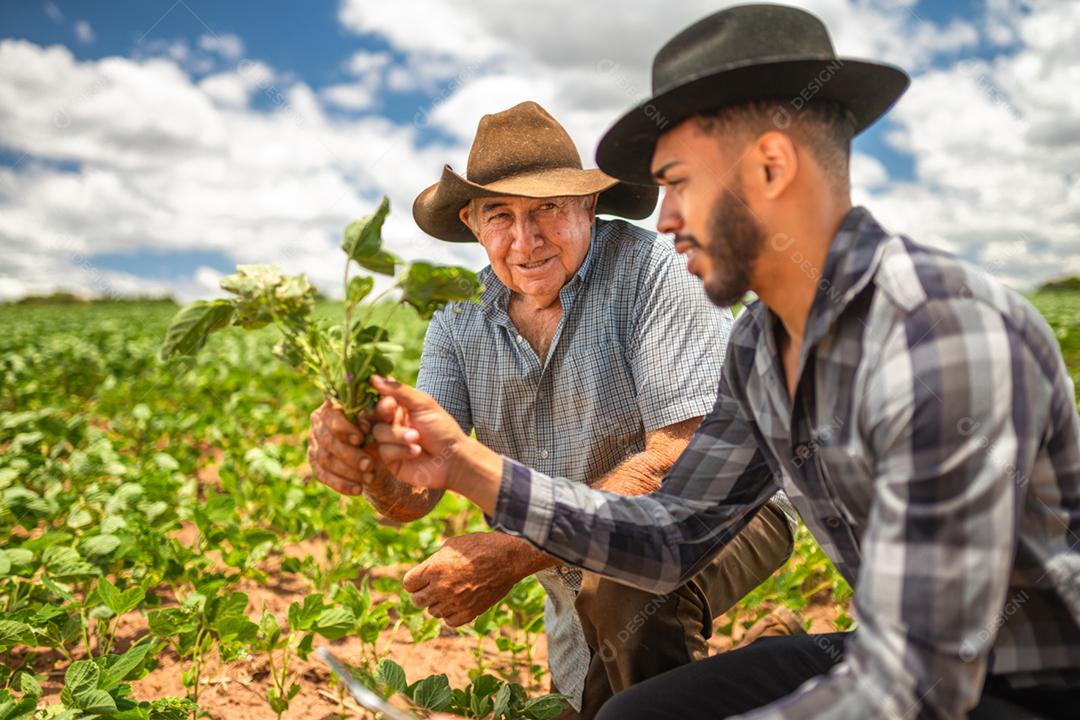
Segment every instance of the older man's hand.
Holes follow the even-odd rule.
[[[363,448],[364,439],[369,431],[368,423],[362,419],[356,424],[349,422],[342,411],[326,400],[311,416],[308,457],[309,464],[319,481],[345,495],[359,495],[374,478],[374,460]]]
[[[537,570],[519,561],[517,549],[523,541],[495,532],[469,534],[449,538],[440,549],[423,563],[410,570],[403,578],[403,587],[411,593],[414,605],[427,609],[432,616],[443,619],[450,627],[457,627],[469,623],[507,594],[516,582]],[[534,559],[536,553],[529,553]]]

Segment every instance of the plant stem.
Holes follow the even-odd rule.
[[[344,324],[343,326],[341,358],[342,364],[342,377],[345,381],[344,390],[346,396],[343,400],[343,404],[346,408],[350,408],[354,401],[352,385],[348,375],[348,343],[350,334],[353,303],[349,300],[348,289],[348,283],[349,267],[351,263],[351,258],[346,258],[343,275],[343,287],[345,299]]]

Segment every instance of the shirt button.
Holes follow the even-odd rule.
[[[541,449],[539,452],[539,457],[542,459],[547,459],[549,456],[549,452],[545,449]]]
[[[569,570],[568,566],[564,565],[560,565],[558,568],[559,575],[560,574],[565,576],[569,571]]]
[[[522,335],[518,334],[516,337],[517,342],[519,343],[523,343],[524,341],[524,339]]]
[[[841,521],[839,517],[833,516],[829,516],[824,519],[825,525],[832,529],[838,529],[841,525]]]
[[[795,455],[801,458],[806,456],[809,452],[809,446],[805,443],[801,443],[795,447],[794,450]]]

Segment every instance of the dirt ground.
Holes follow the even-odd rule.
[[[267,660],[261,654],[224,665],[212,656],[202,674],[198,702],[204,716],[216,720],[262,720],[275,717],[264,696],[271,683]],[[414,645],[406,628],[384,632],[378,643],[381,656],[389,657],[405,668],[410,681],[433,674],[446,673],[453,688],[468,685],[468,669],[475,667],[474,650],[475,640],[463,637],[444,625],[438,638]],[[372,718],[372,714],[358,707],[336,683],[331,687],[329,670],[313,656],[306,663],[294,657],[290,669],[290,682],[296,680],[302,688],[282,717],[291,720],[333,720],[339,718]],[[302,598],[310,591],[298,576],[276,573],[278,561],[270,560],[263,569],[271,579],[267,584],[243,579],[236,589],[249,594],[248,616],[256,618],[265,605],[284,626],[289,604]],[[133,684],[133,697],[139,700],[186,695],[181,679],[186,663],[181,663],[170,648],[158,655],[159,667]],[[35,670],[50,676],[43,686],[46,698],[58,699],[63,680],[63,670],[52,670],[59,656],[43,653],[35,664]],[[121,619],[115,649],[122,650],[147,631],[145,616],[134,612]],[[800,615],[811,621],[811,632],[832,632],[836,611],[828,604],[810,604]],[[327,643],[333,653],[346,662],[357,663],[362,651],[359,640],[347,638]],[[323,546],[314,540],[289,549],[289,555],[325,557]],[[486,640],[485,661],[506,668],[507,657]],[[533,660],[546,667],[547,653],[546,639],[541,635],[533,645]],[[731,648],[732,638],[716,634],[709,643],[715,653]],[[546,675],[538,686],[530,688],[531,695],[550,691]],[[182,541],[195,538],[194,527],[186,527],[177,534]],[[401,574],[408,568],[386,568],[380,572]],[[737,643],[742,633],[737,631],[734,639]]]

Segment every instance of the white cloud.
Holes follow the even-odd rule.
[[[204,35],[199,38],[199,47],[208,52],[216,54],[229,61],[234,62],[240,59],[244,53],[244,43],[239,37],[233,34],[214,34],[212,35]]]
[[[1080,52],[1067,29],[1080,26],[1080,4],[1046,2],[1012,18],[1012,26],[1024,44],[1015,52],[1001,55],[992,61],[963,62],[918,76],[907,96],[891,114],[896,128],[891,141],[915,158],[916,182],[875,188],[867,202],[893,227],[956,252],[982,264],[1013,285],[1024,287],[1049,276],[1080,272],[1080,195],[1076,172],[1080,165],[1080,132],[1074,118],[1080,117],[1080,96],[1062,89],[1080,86]]]
[[[96,38],[94,31],[88,21],[80,20],[75,22],[73,27],[77,40],[84,44],[92,44]]]
[[[394,210],[385,230],[389,246],[403,256],[481,265],[482,251],[427,239],[413,225],[408,208],[418,191],[435,180],[445,161],[462,170],[479,117],[526,99],[539,100],[567,127],[589,166],[597,139],[614,118],[648,93],[651,56],[669,36],[718,6],[701,0],[672,5],[638,2],[619,8],[560,0],[511,7],[493,0],[445,0],[422,3],[373,3],[345,0],[339,18],[353,32],[381,37],[391,51],[354,53],[341,64],[351,79],[319,90],[244,55],[243,43],[235,36],[203,36],[193,48],[187,41],[160,39],[140,45],[135,57],[77,61],[65,47],[44,48],[22,40],[0,40],[0,142],[20,159],[17,168],[0,168],[0,298],[63,287],[86,291],[174,292],[183,297],[212,294],[217,273],[204,267],[177,281],[153,281],[92,268],[92,253],[144,250],[217,250],[237,262],[277,262],[288,272],[305,272],[326,291],[336,292],[341,265],[337,247],[344,224],[370,210],[380,193],[390,194]],[[878,159],[859,153],[853,158],[854,195],[893,228],[973,258],[1017,285],[1062,272],[1080,272],[1080,130],[1080,95],[1062,90],[1080,86],[1080,58],[1069,32],[1080,24],[1079,5],[990,0],[985,17],[939,25],[921,19],[912,0],[807,0],[804,4],[825,19],[841,54],[883,59],[903,65],[916,75],[912,89],[892,113],[890,141],[914,158],[915,182],[898,182]],[[393,93],[423,91],[430,98],[400,125],[372,114],[344,118],[326,108],[371,111]],[[980,35],[1008,48],[991,61],[958,62]],[[428,124],[446,133],[451,142],[419,143]],[[255,95],[269,111],[252,110]]]
[[[370,87],[361,83],[354,84],[341,84],[328,87],[320,91],[321,97],[328,102],[341,108],[352,110],[362,110],[367,109],[375,105],[375,93]]]
[[[272,87],[275,79],[272,69],[265,64],[257,61],[241,61],[234,70],[219,73],[205,77],[199,81],[198,86],[217,103],[227,106],[242,108],[247,106],[253,95],[259,90],[267,90]]]
[[[344,66],[349,73],[356,76],[366,76],[371,73],[385,69],[391,62],[392,58],[387,52],[380,52],[357,51],[347,60]]]
[[[173,291],[183,298],[206,293],[207,271],[176,281],[153,281],[95,268],[90,259],[94,253],[148,250],[199,250],[220,252],[237,262],[277,262],[288,272],[304,272],[329,293],[338,290],[342,256],[337,248],[344,224],[371,210],[381,192],[391,195],[395,211],[385,233],[389,247],[407,257],[426,256],[442,262],[465,261],[476,267],[481,256],[474,250],[427,240],[413,224],[408,210],[415,193],[435,176],[446,150],[436,144],[417,151],[417,129],[374,117],[348,123],[327,117],[316,94],[306,84],[281,82],[265,64],[244,65],[232,75],[214,75],[197,82],[170,59],[133,60],[115,57],[80,63],[63,47],[42,48],[25,40],[0,40],[0,136],[12,151],[26,157],[15,169],[0,168],[0,256],[4,269],[0,291],[5,297],[63,287],[87,293],[151,293]],[[252,112],[244,99],[253,86],[273,99],[270,112]],[[54,166],[55,161],[77,164],[77,171]]]
[[[852,168],[855,199],[878,211],[894,227],[983,263],[1014,284],[1030,284],[1063,263],[1075,272],[1080,259],[1075,232],[1080,213],[1075,173],[1080,164],[1079,95],[1061,89],[1080,86],[1080,57],[1069,39],[1080,24],[1080,3],[1024,0],[990,0],[984,17],[934,23],[921,16],[915,0],[804,0],[798,3],[824,19],[839,54],[887,61],[902,66],[916,77],[912,88],[891,115],[891,141],[914,158],[917,182],[898,183],[878,159],[856,153]],[[653,54],[674,33],[720,6],[703,0],[665,6],[662,12],[652,3],[629,3],[616,13],[603,4],[585,5],[569,0],[517,5],[511,10],[496,0],[441,0],[416,12],[415,5],[385,4],[376,9],[361,0],[345,0],[339,17],[357,33],[379,35],[416,64],[418,57],[439,68],[434,77],[452,77],[445,67],[476,68],[460,86],[440,95],[423,118],[458,139],[460,150],[450,158],[458,168],[480,116],[529,98],[541,102],[569,129],[588,165],[602,131],[626,109],[649,93],[649,68]],[[980,46],[980,31],[996,44],[1020,43],[991,62],[962,62],[963,56]],[[1026,249],[1006,264],[993,248],[1016,247],[1021,242]],[[412,64],[391,69],[391,76],[416,77]],[[1039,197],[1053,199],[1054,209],[1039,207]]]

